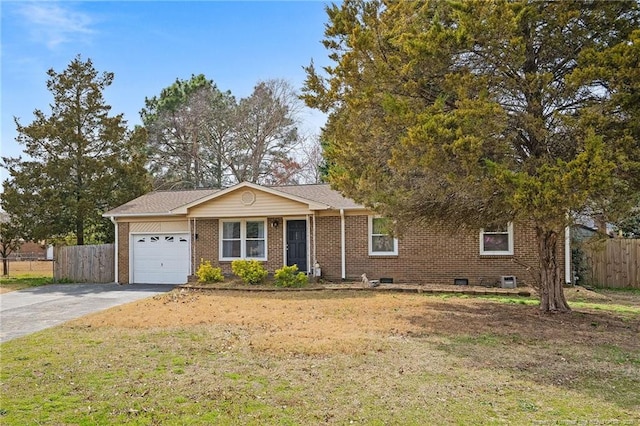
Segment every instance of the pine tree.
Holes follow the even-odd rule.
[[[530,224],[535,229],[539,254],[535,283],[540,289],[542,311],[568,311],[559,263],[562,232],[575,212],[601,213],[610,218],[626,214],[638,199],[640,154],[637,113],[639,11],[636,1],[421,1],[348,1],[327,8],[328,16],[324,44],[335,64],[318,71],[310,64],[303,96],[307,104],[330,114],[322,135],[329,169],[328,180],[345,194],[396,220],[399,232],[408,223],[475,229],[513,221]]]
[[[3,158],[4,167],[9,170],[10,178],[4,182],[2,206],[11,216],[19,217],[24,229],[24,236],[38,240],[61,238],[74,234],[80,246],[88,239],[95,242],[113,241],[113,226],[100,214],[145,192],[148,186],[144,163],[145,159],[143,151],[145,137],[143,129],[128,130],[122,114],[109,116],[111,107],[103,100],[103,91],[113,83],[114,73],[96,71],[91,60],[84,61],[78,55],[63,72],[59,73],[52,69],[48,71],[47,89],[54,95],[49,116],[36,108],[34,121],[26,126],[15,120],[18,132],[17,141],[25,146],[24,151],[28,159],[16,158]]]

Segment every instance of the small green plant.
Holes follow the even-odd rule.
[[[210,261],[205,261],[201,258],[201,262],[196,272],[197,277],[199,282],[220,282],[224,281],[224,277],[222,273],[221,268],[212,266]]]
[[[298,272],[298,268],[296,264],[291,266],[284,266],[280,269],[276,270],[274,275],[275,283],[276,287],[285,287],[289,288],[296,287],[302,287],[306,285],[308,281],[306,274],[302,272]]]
[[[234,274],[241,278],[246,284],[260,284],[265,279],[268,274],[267,270],[263,267],[262,263],[256,260],[234,260],[231,265],[231,268]]]

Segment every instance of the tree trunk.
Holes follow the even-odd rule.
[[[84,223],[82,219],[78,219],[76,222],[76,231],[77,245],[81,245],[80,246],[84,245]]]
[[[563,283],[558,256],[558,248],[559,231],[544,229],[540,227],[536,227],[536,233],[537,237],[540,261],[540,278],[539,282],[540,302],[540,309],[544,312],[571,312],[564,295]]]
[[[8,258],[5,256],[3,256],[3,276],[8,276],[9,272]]]

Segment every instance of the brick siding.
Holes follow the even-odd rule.
[[[467,278],[470,285],[491,284],[496,283],[502,275],[516,275],[519,286],[532,281],[531,271],[535,271],[538,265],[537,247],[534,230],[521,224],[514,224],[514,256],[481,256],[479,246],[479,231],[452,233],[437,229],[419,228],[407,229],[398,240],[398,256],[370,256],[368,245],[368,215],[345,216],[346,242],[346,279],[359,281],[361,273],[366,273],[370,279],[391,278],[396,282],[435,284],[452,284],[455,278]],[[311,252],[311,266],[316,259],[321,266],[323,277],[329,280],[341,280],[341,216],[316,216],[317,252],[314,259],[313,241],[308,242]],[[194,272],[202,260],[209,260],[215,266],[220,266],[224,274],[231,274],[231,261],[218,261],[219,247],[219,219],[198,219],[192,241],[192,257],[195,261]],[[283,217],[268,217],[267,222],[267,261],[264,265],[271,274],[284,264],[283,251]],[[129,283],[129,223],[119,222],[118,232],[119,246],[119,283]],[[562,270],[564,265],[564,242],[561,238],[559,251]],[[275,219],[279,222],[277,229],[270,226]],[[308,223],[312,239],[313,220]]]
[[[194,266],[194,272],[202,260],[211,262],[214,267],[221,267],[223,274],[228,275],[232,274],[231,267],[231,261],[219,261],[219,221],[216,219],[207,219],[209,220],[198,219],[196,223],[196,232],[198,236],[193,245],[196,263]],[[265,268],[271,273],[283,266],[283,257],[282,218],[269,217],[266,222],[267,244],[267,260],[264,264]],[[278,228],[273,228],[271,225],[274,220],[278,220]]]
[[[129,222],[118,222],[118,254],[117,252],[118,260],[118,282],[121,284],[128,284],[129,282],[129,243],[130,239],[129,234]]]
[[[455,278],[467,278],[470,285],[491,284],[497,282],[502,275],[515,275],[519,285],[532,281],[531,271],[535,270],[539,263],[534,230],[530,227],[514,224],[514,256],[480,256],[479,232],[473,231],[452,234],[441,230],[424,228],[415,228],[405,231],[398,242],[398,256],[370,256],[368,244],[368,216],[362,216],[345,216],[346,240],[346,279],[358,279],[363,272],[371,279],[377,279],[383,277],[393,278],[395,282],[429,283],[436,284],[452,284]],[[319,217],[317,227],[317,257],[322,269],[323,277],[332,280],[341,280],[340,241],[340,217]],[[564,264],[564,246],[560,244],[560,256],[561,268]]]

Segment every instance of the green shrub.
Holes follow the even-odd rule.
[[[284,266],[280,269],[276,270],[274,275],[275,281],[275,285],[279,287],[302,287],[306,285],[308,281],[307,275],[302,272],[296,273],[298,270],[297,264],[292,266]]]
[[[263,267],[262,263],[256,260],[234,260],[231,265],[232,271],[247,284],[259,284],[265,279],[268,274],[267,270]]]
[[[220,282],[224,281],[224,277],[220,268],[212,266],[210,261],[205,261],[201,258],[201,262],[196,272],[197,277],[199,282]]]

